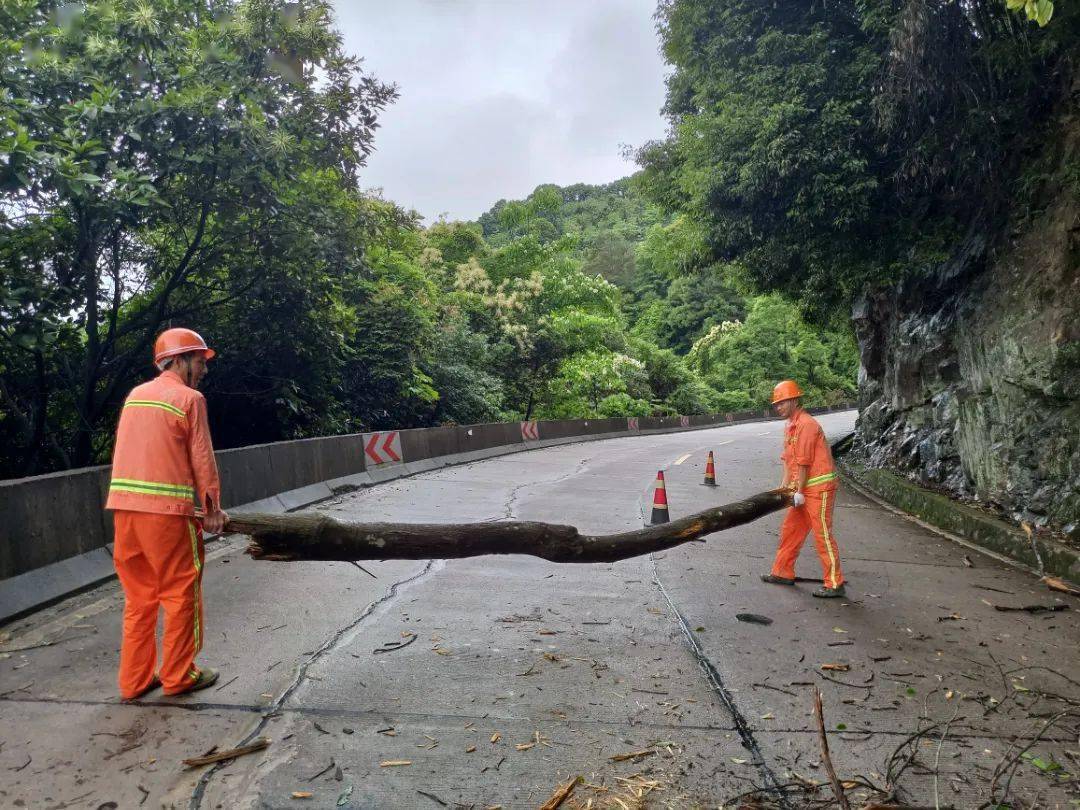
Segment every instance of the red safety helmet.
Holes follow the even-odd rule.
[[[209,348],[204,339],[195,331],[184,328],[170,328],[161,333],[156,339],[154,349],[154,361],[157,366],[166,358],[196,351],[202,351],[206,359],[212,359],[216,354],[213,349]]]
[[[795,381],[791,380],[783,380],[774,387],[772,397],[772,404],[776,404],[782,401],[792,399],[803,396],[803,392]]]

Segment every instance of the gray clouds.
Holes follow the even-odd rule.
[[[620,143],[638,144],[663,134],[664,65],[658,49],[652,18],[656,0],[377,0],[334,0],[346,49],[364,58],[366,70],[383,80],[398,84],[402,97],[381,116],[374,154],[361,178],[364,187],[382,187],[387,197],[423,213],[429,221],[444,213],[452,218],[473,219],[499,199],[524,197],[539,183],[607,182],[634,171],[634,165],[619,156]]]

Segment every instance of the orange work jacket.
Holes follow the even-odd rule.
[[[801,408],[786,423],[783,451],[781,457],[786,469],[789,483],[798,482],[799,466],[808,466],[808,477],[803,491],[810,494],[836,490],[838,476],[835,470],[830,446],[819,423],[807,412]]]
[[[107,509],[193,516],[196,506],[207,509],[220,507],[220,482],[208,425],[205,398],[200,392],[187,386],[176,372],[166,370],[153,380],[135,387],[125,401],[120,417],[113,459]]]

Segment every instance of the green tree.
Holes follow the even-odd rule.
[[[780,380],[790,378],[798,381],[806,393],[806,403],[812,405],[834,404],[851,398],[855,391],[854,381],[857,363],[857,352],[851,335],[812,328],[803,319],[795,305],[774,294],[755,298],[751,302],[745,322],[727,322],[713,327],[708,334],[697,341],[688,356],[688,363],[720,394],[716,401],[721,410],[737,410],[760,407],[768,403],[773,386]]]
[[[551,382],[546,416],[564,417],[634,415],[639,410],[647,410],[651,392],[648,386],[648,378],[642,362],[625,354],[603,349],[575,353],[561,362],[557,375]]]
[[[736,263],[759,290],[781,290],[821,317],[840,311],[864,286],[889,282],[939,265],[977,228],[984,231],[1000,221],[1018,201],[1013,182],[1022,155],[1066,91],[1052,76],[1070,74],[1080,32],[1080,6],[1060,3],[1055,24],[1042,29],[1020,25],[1001,0],[944,1],[839,0],[831,3],[777,3],[770,0],[663,0],[657,13],[663,50],[671,66],[665,110],[672,126],[669,138],[642,146],[637,187],[667,211],[684,214],[701,232],[708,251],[703,263]],[[1053,7],[1048,3],[1007,0],[1044,23]]]
[[[671,139],[647,145],[638,153],[645,170],[639,184],[660,203],[685,214],[700,231],[710,259],[742,261],[756,280],[802,294],[809,277],[816,288],[844,292],[842,269],[851,263],[849,245],[860,245],[871,236],[867,213],[877,206],[876,143],[868,123],[871,117],[870,89],[881,67],[882,32],[859,25],[860,3],[849,0],[824,5],[743,0],[720,4],[702,0],[667,0],[658,11],[664,55],[677,68],[669,80],[666,110],[673,124]]]
[[[482,264],[476,259],[458,267],[456,284],[459,289],[477,296],[493,314],[498,324],[499,339],[507,348],[501,375],[507,382],[507,409],[530,419],[546,389],[547,382],[564,359],[578,352],[600,347],[619,349],[623,340],[624,325],[619,311],[617,289],[605,280],[582,273],[578,263],[567,254],[567,244],[563,241],[542,246],[534,237],[523,237],[496,251]]]
[[[79,4],[10,0],[0,11],[0,133],[7,158],[0,167],[2,248],[0,252],[0,341],[19,358],[1,371],[23,464],[88,464],[107,450],[109,417],[128,385],[144,370],[155,333],[172,320],[213,323],[212,313],[251,293],[264,279],[264,263],[282,249],[278,234],[298,239],[286,189],[302,170],[325,171],[339,189],[355,189],[356,175],[370,150],[377,113],[394,98],[395,90],[361,73],[358,60],[343,54],[328,3],[252,0],[227,6],[200,0],[153,4],[132,0]],[[331,258],[339,248],[307,235],[315,250]],[[70,411],[60,418],[55,405],[62,401]],[[10,373],[31,370],[29,379]]]

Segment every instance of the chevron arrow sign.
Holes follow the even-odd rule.
[[[394,431],[363,434],[364,450],[367,462],[371,464],[378,465],[399,463],[403,461],[400,436],[399,432]]]

